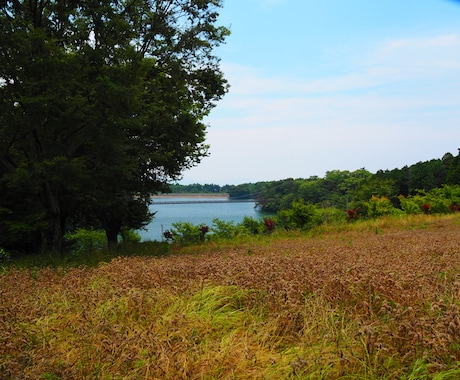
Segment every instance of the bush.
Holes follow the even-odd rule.
[[[248,234],[254,235],[258,234],[263,233],[265,228],[263,220],[257,220],[251,217],[244,217],[243,221],[240,224],[245,233]]]
[[[227,239],[231,239],[238,235],[238,227],[234,225],[235,224],[231,221],[227,222],[217,218],[213,219],[213,225],[212,229],[213,235],[219,238]]]
[[[103,230],[83,229],[79,229],[72,233],[66,233],[64,237],[65,241],[70,247],[70,249],[76,252],[79,252],[91,250],[102,250],[108,246],[106,234]]]
[[[347,213],[344,212],[336,208],[332,207],[327,207],[325,208],[320,208],[316,209],[314,221],[314,225],[331,224],[344,222],[347,217]],[[356,217],[357,219],[357,212],[355,212]]]
[[[129,229],[125,229],[121,231],[120,235],[122,242],[126,243],[127,242],[133,243],[137,243],[141,242],[141,238],[140,234],[136,231]]]
[[[282,210],[277,213],[277,217],[278,223],[282,228],[288,229],[295,229],[306,230],[312,228],[315,224],[316,221],[315,218],[317,214],[317,207],[309,203],[305,204],[303,200],[293,202],[290,209]]]
[[[201,228],[205,225],[201,225],[197,226],[189,222],[177,222],[172,224],[173,228],[170,231],[176,242],[185,243],[197,243],[202,240],[202,233]]]
[[[367,211],[367,215],[372,218],[373,217],[378,217],[386,215],[393,215],[398,213],[398,210],[394,207],[389,198],[385,197],[379,197],[373,195],[370,200],[366,203]]]
[[[416,195],[408,198],[410,203],[411,202],[417,205],[420,213],[447,213],[451,212],[450,206],[453,204],[452,199],[448,197],[446,197],[448,193],[443,189],[439,188],[440,189],[434,189],[430,192],[426,192],[422,190],[419,190]]]
[[[402,195],[401,195],[397,198],[400,200],[400,204],[403,211],[407,214],[415,215],[416,214],[421,214],[422,210],[420,206],[415,200],[411,198],[407,198]]]
[[[181,243],[198,243],[196,242],[212,239],[219,239],[230,240],[238,236],[261,234],[265,232],[271,232],[274,228],[275,224],[274,219],[270,218],[256,220],[256,219],[249,217],[245,217],[242,222],[235,225],[233,221],[225,221],[217,218],[213,219],[213,223],[211,228],[203,224],[197,225],[187,222],[173,223],[173,228],[165,232],[165,238]],[[209,236],[205,235],[210,232]]]

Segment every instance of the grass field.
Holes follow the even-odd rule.
[[[389,218],[337,227],[324,227],[307,234],[276,234],[228,243],[223,242],[184,247],[171,247],[171,254],[161,257],[121,257],[95,267],[59,268],[0,269],[0,379],[412,379],[460,379],[460,216],[442,217],[420,216]]]

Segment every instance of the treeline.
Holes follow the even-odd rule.
[[[418,163],[398,169],[388,170],[380,170],[373,174],[364,168],[353,171],[344,171],[336,170],[328,171],[323,178],[313,176],[307,179],[286,179],[273,181],[221,186],[212,184],[204,185],[195,184],[191,185],[171,185],[172,192],[221,192],[228,193],[231,198],[253,198],[263,211],[275,212],[288,209],[292,207],[293,202],[297,201],[323,208],[333,207],[340,210],[359,209],[362,215],[366,214],[368,209],[366,205],[372,197],[383,197],[389,200],[394,208],[401,209],[401,197],[409,197],[428,192],[446,185],[460,185],[460,153],[456,156],[447,152],[442,158]]]
[[[224,193],[229,194],[230,197],[234,199],[255,199],[260,192],[264,185],[269,182],[258,182],[256,183],[249,183],[237,185],[226,185],[222,186],[215,184],[198,184],[198,183],[187,185],[174,184],[170,185],[171,192],[176,193],[202,193],[207,194]]]

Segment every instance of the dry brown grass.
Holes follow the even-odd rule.
[[[347,375],[351,378],[408,378],[416,363],[425,363],[425,375],[457,368],[460,357],[460,218],[421,218],[394,225],[388,220],[377,225],[357,226],[338,233],[325,233],[314,237],[270,238],[270,244],[263,240],[234,246],[186,248],[188,252],[163,258],[120,258],[94,269],[83,268],[62,270],[45,269],[38,271],[11,270],[0,275],[0,378],[9,379],[216,379],[273,379],[288,378],[335,379]]]

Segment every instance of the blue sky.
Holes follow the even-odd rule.
[[[196,167],[185,172],[181,184],[197,183],[236,184],[294,178],[323,177],[328,170],[356,170],[363,167],[372,172],[382,169],[393,169],[443,156],[447,152],[457,155],[460,144],[460,1],[439,0],[226,0],[221,11],[220,24],[230,27],[232,34],[216,52],[221,59],[221,66],[231,86],[230,91],[205,121],[208,125],[207,143],[211,145],[210,154]]]

